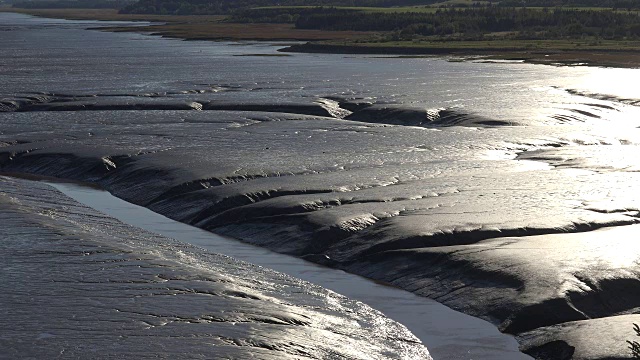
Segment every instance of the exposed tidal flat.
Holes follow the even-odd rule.
[[[0,177],[0,216],[3,231],[0,235],[3,294],[0,299],[3,310],[0,335],[1,359],[89,358],[98,359],[132,358],[201,359],[223,358],[234,359],[402,358],[406,359],[431,358],[428,352],[407,329],[365,305],[322,288],[276,272],[216,254],[129,226],[74,201],[49,186],[29,181]]]
[[[631,69],[564,68],[524,64],[453,63],[435,59],[385,59],[362,56],[299,54],[288,57],[257,57],[233,55],[275,53],[276,47],[259,44],[187,43],[135,34],[88,32],[84,23],[2,14],[1,95],[0,171],[61,177],[98,184],[118,197],[195,226],[385,282],[435,300],[460,311],[489,320],[505,332],[518,336],[523,352],[545,359],[584,359],[631,358],[625,340],[633,338],[632,326],[640,303],[639,252],[634,224],[638,223],[638,110],[639,95],[632,85],[639,74]]]
[[[457,359],[498,360],[531,359],[519,352],[517,342],[512,336],[501,333],[490,323],[453,310],[430,299],[375,281],[307,261],[296,257],[278,253],[231,238],[218,235],[192,226],[169,219],[146,208],[132,204],[117,198],[107,192],[85,184],[61,183],[55,178],[50,184],[66,195],[83,204],[132,226],[199,247],[198,251],[209,251],[287,274],[334,291],[353,300],[361,301],[403,325],[423,344],[429,344],[429,354],[435,358]],[[423,353],[409,352],[406,357],[425,357]],[[393,332],[393,327],[384,336],[398,338]],[[392,352],[387,356],[396,358],[399,354]],[[368,357],[362,352],[359,357]],[[419,349],[418,343],[413,348]]]

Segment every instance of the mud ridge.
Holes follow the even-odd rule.
[[[609,223],[596,224],[592,223],[577,223],[565,228],[546,228],[542,227],[536,228],[503,229],[487,230],[480,228],[474,231],[459,232],[455,231],[449,232],[440,232],[423,236],[411,237],[407,237],[391,242],[372,246],[362,252],[358,253],[358,256],[369,256],[378,253],[397,250],[407,250],[419,248],[464,245],[469,245],[477,243],[484,240],[507,237],[509,238],[568,233],[577,233],[593,231],[605,227],[609,227],[630,225],[640,223],[640,220],[633,218],[629,218],[629,220]]]
[[[561,89],[570,94],[587,97],[598,100],[604,100],[609,101],[616,102],[629,105],[638,106],[640,105],[640,99],[626,98],[618,97],[613,95],[593,93],[586,92],[575,89]],[[601,105],[594,105],[597,106],[603,106]]]
[[[174,98],[173,95],[196,95],[206,93],[214,93],[217,91],[189,91],[170,93],[112,94],[69,94],[43,93],[20,97],[0,99],[0,112],[42,112],[65,111],[119,111],[162,110],[232,111],[280,113],[335,118],[368,123],[409,126],[432,127],[461,126],[501,126],[518,125],[512,122],[491,119],[477,115],[465,113],[455,109],[422,109],[390,104],[375,104],[365,101],[356,101],[330,96],[319,98],[310,103],[284,103],[280,104],[258,103],[237,103],[196,98],[190,99]]]
[[[606,317],[632,311],[634,302],[640,298],[640,282],[636,273],[620,273],[613,270],[594,276],[554,273],[556,264],[569,258],[551,258],[548,266],[536,264],[557,252],[554,247],[542,255],[535,253],[548,236],[594,233],[596,229],[639,223],[639,219],[619,212],[603,213],[586,210],[574,216],[584,221],[547,223],[534,226],[506,226],[500,217],[492,227],[474,222],[474,212],[481,213],[485,208],[458,212],[465,222],[439,224],[445,217],[455,213],[438,205],[448,202],[448,191],[418,199],[425,202],[413,207],[395,203],[394,199],[410,202],[413,196],[426,193],[408,188],[382,193],[361,193],[355,199],[319,196],[333,191],[331,187],[310,186],[292,173],[226,176],[220,175],[238,173],[238,168],[233,166],[218,172],[208,168],[197,173],[187,165],[175,165],[175,154],[141,152],[148,155],[114,155],[113,149],[53,143],[24,143],[10,146],[0,153],[0,170],[53,176],[97,183],[123,199],[149,208],[177,220],[194,224],[205,229],[236,237],[255,244],[389,283],[420,295],[433,298],[455,309],[490,320],[506,332],[517,335],[561,324]],[[272,179],[286,174],[295,186],[280,188],[282,184]],[[574,286],[561,293],[545,293],[561,288],[566,282]],[[406,190],[413,193],[406,199],[398,196]],[[501,198],[494,192],[496,199],[484,204],[497,204]],[[379,183],[389,183],[386,175],[378,179]],[[380,208],[374,199],[391,206]],[[432,220],[443,229],[433,226],[424,226]],[[604,281],[601,276],[611,276],[615,281]],[[581,249],[579,243],[566,246]],[[554,240],[551,246],[566,240]],[[549,278],[560,283],[548,284]]]
[[[354,112],[344,118],[347,120],[371,123],[410,126],[429,127],[464,126],[504,126],[515,125],[515,123],[490,119],[482,116],[469,114],[453,109],[430,109],[410,108],[405,106],[393,105],[378,105],[374,104],[369,106],[361,105],[353,107]]]

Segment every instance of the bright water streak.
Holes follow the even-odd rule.
[[[132,204],[115,197],[106,191],[69,183],[49,183],[68,196],[86,205],[128,224],[191,244],[201,247],[212,252],[226,255],[288,274],[324,287],[365,303],[404,325],[416,335],[426,345],[434,359],[469,360],[514,360],[531,358],[518,351],[518,344],[513,337],[501,333],[490,323],[455,311],[435,301],[398,289],[380,284],[362,277],[322,266],[297,258],[277,253],[230,238],[224,237],[172,220],[143,207]]]

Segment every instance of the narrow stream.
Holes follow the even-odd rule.
[[[483,320],[457,312],[435,301],[395,288],[383,285],[362,277],[322,266],[297,258],[277,253],[230,238],[223,237],[167,218],[143,207],[132,204],[113,196],[109,192],[77,184],[47,182],[52,186],[75,200],[128,224],[134,226],[204,248],[212,252],[226,255],[285,273],[316,284],[365,303],[404,325],[416,335],[428,348],[434,359],[471,360],[514,360],[531,358],[519,352],[516,340],[511,336],[500,333],[495,326]]]

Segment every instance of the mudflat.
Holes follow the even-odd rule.
[[[523,351],[536,356],[562,354],[586,359],[630,358],[625,339],[632,339],[640,293],[639,250],[634,237],[639,220],[638,163],[640,98],[634,86],[623,87],[638,75],[635,70],[586,67],[554,67],[519,63],[449,62],[435,58],[390,58],[294,53],[289,57],[236,55],[278,54],[276,47],[259,44],[178,41],[132,33],[85,31],[86,23],[41,19],[14,14],[4,15],[2,46],[12,50],[0,53],[0,75],[4,84],[1,103],[0,171],[53,176],[93,183],[126,200],[188,224],[388,283],[489,321],[520,340]]]

